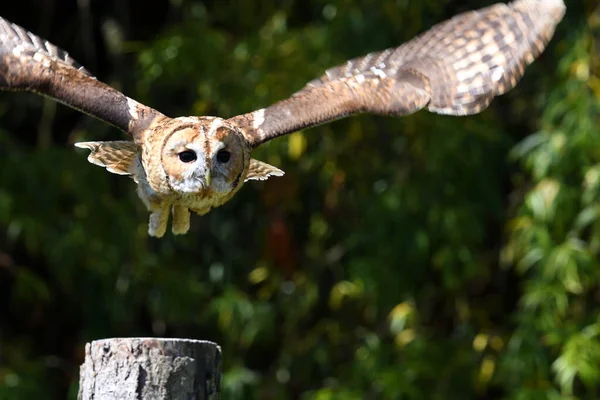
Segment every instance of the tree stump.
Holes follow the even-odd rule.
[[[80,370],[79,400],[159,400],[218,400],[220,393],[221,365],[221,348],[213,342],[185,339],[135,338],[115,338],[96,341],[86,344],[85,353],[85,360]]]

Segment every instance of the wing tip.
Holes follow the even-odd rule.
[[[282,170],[278,168],[274,167],[274,169],[271,173],[271,177],[272,176],[280,177],[285,175],[285,172]]]
[[[514,0],[511,4],[515,8],[519,9],[533,10],[536,14],[549,15],[551,16],[553,20],[558,21],[562,20],[567,8],[564,0]]]
[[[74,146],[78,148],[86,149],[91,151],[87,158],[88,162],[101,167],[107,167],[107,166],[95,157],[95,154],[98,149],[99,145],[98,142],[76,142],[78,143],[74,143]]]
[[[99,146],[99,142],[89,141],[91,142],[80,142],[74,143],[75,147],[89,150],[92,152],[87,156],[87,161],[93,164],[107,169],[107,171],[110,167],[95,156]],[[108,172],[113,172],[112,170]]]
[[[89,142],[78,142],[74,143],[74,146],[78,148],[80,148],[92,150],[96,147],[98,146],[98,142],[95,142],[91,141]]]
[[[107,171],[112,173],[115,174],[125,176],[130,176],[134,174],[130,171],[126,171],[115,169],[108,165],[101,165],[105,167]],[[95,164],[98,165],[100,164]]]

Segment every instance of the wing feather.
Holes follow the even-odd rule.
[[[0,17],[0,90],[25,90],[46,96],[110,124],[132,135],[136,141],[141,135],[155,120],[165,118],[162,114],[151,108],[141,104],[96,79],[83,67],[70,57],[68,53],[36,35]]]
[[[80,142],[75,144],[76,147],[92,150],[88,157],[88,161],[93,164],[106,168],[110,172],[115,174],[132,176],[135,172],[135,165],[139,156],[139,146],[133,142],[127,141],[95,141],[91,142]]]
[[[248,172],[245,178],[245,181],[254,180],[258,180],[263,181],[267,179],[272,176],[277,176],[279,177],[284,175],[284,171],[278,168],[266,163],[253,159],[251,159],[248,169]]]
[[[523,75],[527,66],[538,57],[552,37],[566,10],[563,0],[516,0],[508,4],[500,3],[481,9],[460,14],[435,26],[408,42],[398,47],[368,54],[327,70],[323,76],[308,83],[305,87],[288,98],[266,108],[232,118],[231,121],[239,125],[252,146],[291,132],[353,114],[365,112],[386,115],[406,115],[425,108],[435,113],[453,115],[468,115],[477,113],[487,108],[493,98],[514,88]]]
[[[0,17],[0,48],[12,49],[13,52],[19,54],[26,54],[33,58],[37,52],[55,60],[70,66],[88,76],[93,75],[81,65],[74,60],[67,52],[61,49],[44,39],[28,31],[23,28]]]

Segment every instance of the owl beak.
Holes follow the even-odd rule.
[[[210,187],[211,177],[210,171],[207,171],[205,175],[205,182],[207,187]]]

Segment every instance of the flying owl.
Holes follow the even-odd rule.
[[[563,0],[515,0],[460,14],[436,26],[398,47],[371,53],[329,70],[290,97],[265,108],[227,119],[203,116],[170,118],[152,108],[137,102],[96,79],[64,51],[20,27],[0,18],[0,89],[29,91],[44,95],[106,122],[131,135],[132,141],[81,142],[75,145],[92,151],[87,160],[116,174],[128,175],[137,183],[138,193],[150,212],[149,235],[159,237],[164,235],[172,211],[172,233],[185,234],[190,226],[190,211],[202,215],[226,202],[249,180],[260,180],[283,175],[283,170],[251,158],[251,151],[260,144],[286,134],[354,114],[363,113],[396,116],[408,115],[424,108],[436,113],[465,116],[485,110],[493,98],[513,88],[523,75],[526,67],[544,50],[566,10]]]

